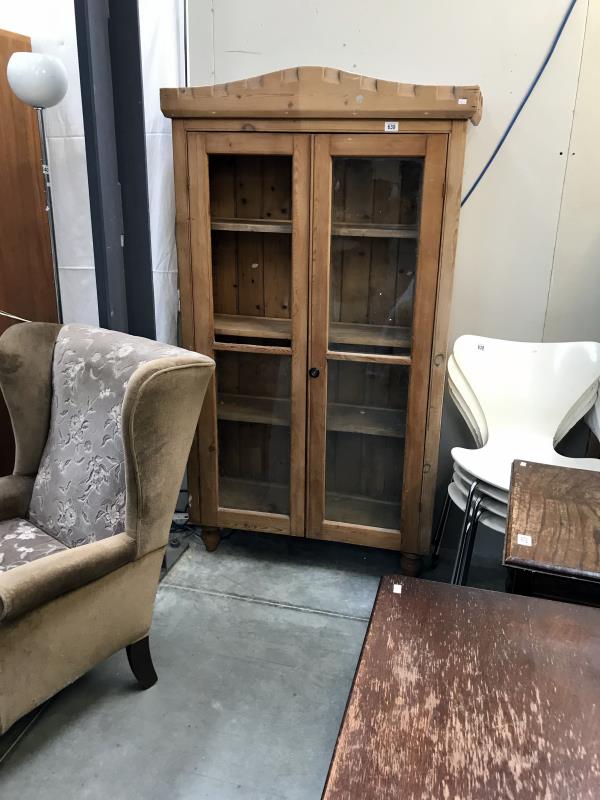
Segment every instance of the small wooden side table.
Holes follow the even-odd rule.
[[[527,571],[530,576],[515,574],[518,583],[523,586],[523,577],[532,579],[543,591],[533,589],[534,593],[549,593],[542,588],[552,586],[559,589],[559,596],[566,597],[569,593],[569,585],[576,600],[587,587],[575,587],[574,581],[596,582],[596,589],[588,585],[588,590],[597,596],[600,589],[600,473],[521,461],[513,462],[504,556],[504,565],[517,571]],[[558,576],[559,580],[544,580],[544,576]]]
[[[588,800],[600,797],[600,609],[579,606],[392,575],[382,579],[325,786],[323,800],[485,800],[492,798]]]

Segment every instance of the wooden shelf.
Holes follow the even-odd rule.
[[[345,432],[396,438],[404,438],[405,434],[406,416],[405,411],[401,410],[342,404],[328,404],[327,431]],[[291,418],[290,401],[286,399],[219,393],[217,399],[217,416],[219,420],[255,423],[289,427]]]
[[[332,225],[332,236],[338,236],[359,237],[382,238],[407,238],[416,239],[418,236],[418,230],[416,225],[406,225],[363,223],[334,222]]]
[[[219,476],[219,507],[226,508],[285,514],[289,514],[289,486],[283,484]],[[390,529],[399,529],[399,502],[379,500],[358,495],[352,495],[326,491],[326,511],[325,516],[327,520],[343,522]]]
[[[211,229],[219,231],[259,232],[264,233],[292,233],[292,224],[291,220],[251,219],[213,218],[211,222]]]
[[[401,410],[344,404],[328,404],[327,423],[327,430],[330,431],[355,433],[396,438],[404,438],[406,425],[406,412]]]
[[[364,223],[344,223],[332,223],[332,235],[339,236],[381,238],[418,238],[418,231],[416,226],[404,225],[392,225]],[[267,219],[212,218],[211,229],[217,231],[257,232],[266,233],[292,233],[292,220]]]
[[[219,507],[226,508],[283,514],[289,514],[289,499],[290,491],[289,486],[274,483],[219,476]]]
[[[326,491],[325,514],[325,519],[329,521],[350,523],[393,530],[399,529],[400,502],[379,500],[359,495],[352,495]]]
[[[411,330],[405,327],[387,326],[333,322],[329,325],[329,342],[333,344],[341,344],[390,347],[399,348],[411,348]]]
[[[214,318],[214,331],[216,335],[224,335],[255,338],[290,340],[292,331],[291,320],[284,318],[275,318],[216,314]]]
[[[290,399],[284,399],[219,393],[217,397],[217,416],[219,420],[257,423],[290,427]]]

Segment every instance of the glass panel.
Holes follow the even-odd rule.
[[[271,156],[209,155],[209,166],[215,329],[216,341],[248,341],[252,339],[266,339],[287,344],[291,338],[290,304],[291,288],[291,184],[292,156]]]
[[[410,354],[412,318],[423,166],[421,158],[333,158],[333,166],[329,349],[365,353]]]
[[[400,509],[404,456],[404,444],[409,376],[409,367],[342,361],[328,361],[326,468],[326,519],[398,530],[400,526]]]
[[[289,514],[290,452],[290,419],[291,359],[285,356],[261,355],[232,352],[218,352],[216,356],[219,479],[219,505],[226,508],[245,509],[283,514]]]

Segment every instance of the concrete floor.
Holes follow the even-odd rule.
[[[136,689],[123,652],[116,654],[54,698],[0,766],[0,797],[4,800],[69,800],[190,798],[196,800],[319,800],[380,577],[399,570],[395,553],[273,536],[234,533],[211,555],[195,541],[159,586],[150,643],[160,681],[145,693]],[[495,553],[475,557],[470,584],[502,589],[503,574]],[[447,581],[451,566],[451,552],[427,578]]]

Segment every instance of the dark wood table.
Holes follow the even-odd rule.
[[[325,800],[463,800],[600,798],[600,609],[394,576],[382,579],[323,794]]]
[[[513,462],[505,544],[504,563],[509,567],[577,579],[600,582],[600,473],[521,461]]]

